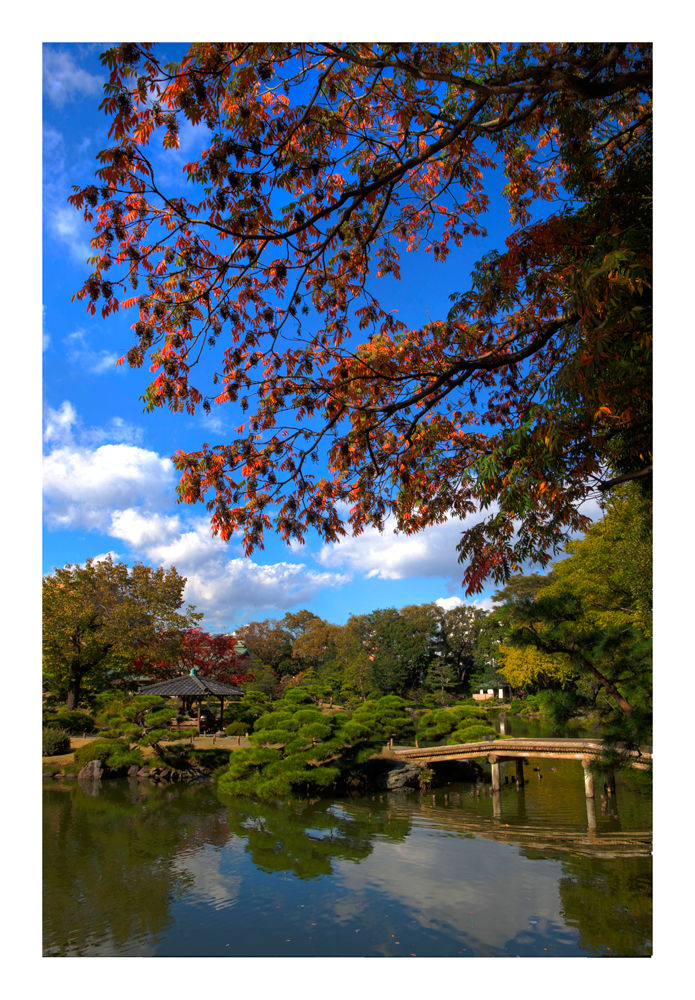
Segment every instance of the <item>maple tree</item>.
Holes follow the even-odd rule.
[[[146,663],[143,658],[134,662],[133,669],[139,672],[145,670],[153,677],[168,679],[196,669],[200,675],[212,678],[226,684],[235,685],[254,679],[255,674],[249,670],[249,659],[237,652],[238,638],[232,634],[212,634],[197,626],[191,626],[182,632],[180,645],[175,657]]]
[[[327,542],[392,520],[405,533],[483,509],[485,518],[463,532],[459,548],[468,593],[479,592],[486,577],[502,582],[526,559],[545,565],[569,533],[587,528],[580,503],[632,478],[648,482],[651,471],[651,46],[646,43],[479,43],[195,43],[177,63],[164,64],[153,43],[122,43],[101,55],[110,73],[102,108],[110,118],[111,146],[100,153],[96,183],[75,189],[69,200],[94,227],[92,271],[78,295],[91,313],[136,308],[135,341],[125,357],[134,368],[149,360],[153,379],[143,398],[146,406],[189,412],[237,403],[247,415],[234,440],[175,455],[181,501],[207,503],[214,531],[226,539],[241,529],[248,555],[272,528],[288,541],[302,540],[310,527]],[[453,289],[449,314],[409,330],[380,295],[379,277],[400,278],[401,251],[424,251],[442,263],[465,241],[484,234],[485,174],[499,165],[504,169],[512,229],[503,252],[487,253],[474,269],[468,290]],[[183,125],[201,140],[200,155],[184,165],[179,185],[160,178],[160,163],[177,150]],[[194,378],[204,348],[220,344],[211,385]]]

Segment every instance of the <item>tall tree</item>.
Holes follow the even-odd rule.
[[[651,551],[652,547],[651,500],[635,483],[620,488],[607,504],[603,519],[590,527],[584,540],[570,542],[566,547],[570,556],[554,564],[554,583],[540,590],[536,600],[528,599],[506,606],[503,617],[507,625],[506,642],[521,649],[530,647],[573,667],[579,678],[602,694],[602,704],[608,716],[626,716],[639,721],[639,728],[648,729],[651,716],[652,683],[651,634]]]
[[[156,659],[175,657],[182,649],[182,632],[204,616],[188,605],[182,614],[183,592],[186,581],[173,567],[168,571],[136,563],[131,570],[123,563],[115,563],[110,556],[97,562],[89,558],[84,565],[67,565],[43,578],[43,660],[45,681],[51,689],[66,696],[68,710],[78,706],[85,682],[97,687],[106,683],[108,669],[126,671],[135,659]]]
[[[292,634],[276,619],[267,619],[262,621],[253,621],[237,629],[236,634],[250,652],[255,663],[268,667],[276,674],[287,672],[287,664],[293,667],[291,659],[292,655]]]
[[[476,644],[488,614],[483,610],[466,605],[461,605],[448,611],[442,615],[439,635],[441,654],[447,663],[454,671],[455,680],[459,684],[466,684],[470,671],[474,668]]]
[[[128,364],[156,372],[144,395],[146,406],[189,411],[237,401],[249,414],[236,439],[174,455],[184,502],[207,502],[214,530],[226,539],[241,528],[249,554],[272,527],[289,542],[312,528],[330,542],[391,517],[409,534],[451,516],[462,518],[480,508],[494,511],[464,532],[459,547],[467,593],[479,592],[487,576],[503,582],[526,559],[545,565],[567,536],[589,524],[577,508],[587,495],[651,473],[651,46],[646,43],[229,43],[193,43],[180,61],[165,66],[152,43],[123,43],[102,54],[110,74],[102,107],[110,119],[111,147],[100,152],[96,183],[75,190],[70,200],[95,227],[93,269],[78,294],[92,314],[137,307]],[[512,229],[503,252],[488,253],[474,268],[469,289],[452,289],[452,309],[421,328],[409,330],[379,294],[378,276],[400,277],[400,249],[423,250],[444,263],[455,246],[484,233],[485,170],[504,168]],[[171,180],[183,125],[195,125],[203,145],[184,166],[179,184]],[[221,345],[211,386],[192,378],[202,349]],[[311,461],[326,463],[326,474],[314,475]]]

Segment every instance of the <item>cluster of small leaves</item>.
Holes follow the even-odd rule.
[[[133,345],[124,359],[137,368],[148,358],[154,377],[143,398],[146,406],[188,411],[236,402],[246,414],[235,441],[175,455],[181,501],[207,503],[214,531],[226,539],[241,528],[249,555],[272,527],[289,542],[313,528],[328,542],[392,517],[406,533],[496,503],[498,510],[464,534],[460,550],[468,593],[479,591],[486,576],[501,582],[526,558],[545,564],[567,534],[588,524],[577,508],[609,467],[640,476],[650,467],[650,225],[651,47],[647,44],[195,43],[177,64],[163,65],[152,43],[125,43],[103,53],[110,74],[103,105],[114,146],[102,151],[95,184],[76,189],[69,201],[95,226],[93,271],[78,294],[92,314],[137,307]],[[503,164],[513,230],[504,252],[482,258],[466,293],[454,294],[450,315],[411,331],[379,301],[371,275],[400,277],[400,252],[422,249],[441,262],[465,240],[485,233],[480,220],[488,206],[482,172]],[[164,191],[148,148],[160,139],[163,152],[176,149],[183,123],[201,127],[206,137],[197,159],[185,164],[180,187]],[[192,381],[203,349],[221,343],[212,388]],[[531,215],[536,201],[553,205],[540,222]],[[314,475],[312,461],[326,462],[327,475]]]
[[[48,727],[44,726],[42,733],[42,756],[51,756],[66,753],[70,747],[70,734],[64,730],[53,727]]]

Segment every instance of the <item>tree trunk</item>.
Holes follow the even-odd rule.
[[[80,696],[80,684],[81,678],[78,677],[71,680],[68,685],[68,690],[66,706],[67,710],[72,710],[78,707]]]

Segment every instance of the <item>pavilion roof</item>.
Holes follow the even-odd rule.
[[[139,689],[139,694],[146,694],[166,696],[202,696],[209,694],[217,696],[234,695],[243,695],[243,690],[239,687],[233,686],[211,678],[201,677],[194,674],[186,674],[175,678],[167,680]]]

